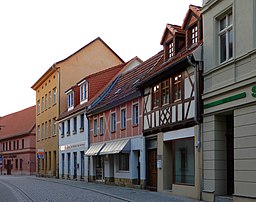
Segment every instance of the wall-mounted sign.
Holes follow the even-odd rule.
[[[234,101],[240,99],[245,98],[247,96],[246,92],[244,92],[228,97],[212,102],[208,103],[204,105],[204,109],[206,109],[217,106],[223,104]],[[251,89],[251,96],[256,98],[256,86],[253,86]]]

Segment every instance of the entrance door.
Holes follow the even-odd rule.
[[[138,163],[138,167],[137,165],[138,172],[137,170],[138,174],[138,177],[137,184],[140,185],[140,151],[138,151],[138,157],[137,155],[138,161],[137,159]]]
[[[81,164],[80,162],[81,166],[80,165],[81,172],[81,177],[83,180],[84,176],[84,151],[82,151],[80,152],[81,156]]]
[[[227,156],[227,193],[228,195],[232,195],[234,192],[234,120],[233,115],[228,115],[226,119],[226,138]]]
[[[150,189],[152,189],[156,190],[157,186],[157,149],[150,149],[152,150],[148,150],[148,181],[149,179],[148,185]]]
[[[96,159],[96,180],[103,180],[104,178],[104,174],[103,176],[104,172],[104,168],[103,170],[104,166],[104,161],[103,156],[97,156]]]
[[[11,175],[11,171],[12,167],[11,160],[7,160],[7,175]]]
[[[77,152],[72,153],[74,154],[74,169],[73,167],[74,171],[74,175],[73,178],[76,179],[77,177]]]

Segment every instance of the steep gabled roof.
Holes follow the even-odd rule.
[[[186,63],[187,65],[187,56],[193,53],[193,51],[199,47],[202,43],[202,40],[195,45],[191,47],[188,49],[187,50],[185,46],[180,52],[179,50],[178,54],[171,58],[171,60],[166,61],[159,65],[155,66],[152,70],[148,72],[138,86],[139,88],[143,88],[154,83],[156,83],[160,81],[161,79],[160,75],[164,77],[166,77],[170,76],[170,74],[166,72],[174,72],[180,70],[182,70],[183,67],[184,66],[179,64]]]
[[[99,102],[90,109],[88,111],[88,115],[93,115],[104,111],[111,108],[129,101],[142,95],[141,94],[141,93],[137,86],[143,77],[155,66],[161,64],[163,61],[163,51],[161,51],[155,55],[131,70],[127,72],[119,74],[117,79],[118,79],[114,84],[109,92],[102,98],[100,102]]]
[[[0,140],[13,137],[31,133],[35,133],[36,113],[36,108],[37,107],[33,106],[23,110],[10,114],[0,118],[0,123],[1,127],[0,134]]]
[[[178,34],[183,35],[185,35],[185,31],[180,28],[182,27],[178,25],[168,24],[167,24],[161,39],[160,44],[163,45],[166,40],[167,34],[169,33],[173,34],[171,35],[173,36],[178,33]]]
[[[190,5],[189,8],[189,10],[188,10],[184,19],[183,22],[181,29],[185,29],[188,22],[191,16],[192,13],[197,19],[201,17],[201,7],[193,5]]]

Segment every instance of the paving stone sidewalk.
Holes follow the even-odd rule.
[[[109,185],[91,182],[87,182],[71,180],[49,178],[33,177],[39,180],[45,180],[50,181],[56,183],[67,184],[67,185],[89,190],[107,195],[114,196],[119,199],[121,199],[127,201],[135,201],[142,202],[140,201],[155,202],[155,201],[162,202],[168,202],[197,202],[200,200],[195,200],[174,195],[166,193],[154,192],[146,190],[119,186]]]

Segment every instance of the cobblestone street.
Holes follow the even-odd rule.
[[[68,201],[112,201],[148,201],[146,202],[155,201],[162,202],[166,201],[185,202],[196,202],[196,200],[193,200],[171,195],[172,194],[166,194],[144,190],[117,186],[113,186],[101,184],[93,183],[88,183],[80,181],[65,180],[61,179],[45,178],[39,178],[31,176],[0,176],[0,189],[1,193],[0,200],[1,202],[30,201],[63,201],[61,202]]]

